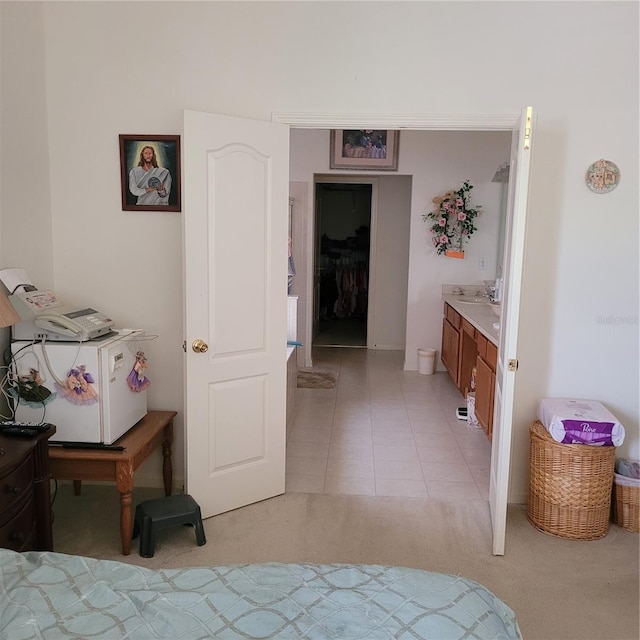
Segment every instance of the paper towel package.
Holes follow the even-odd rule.
[[[557,442],[568,444],[581,444],[601,446],[619,446],[623,443],[625,435],[624,427],[617,420],[601,403],[590,400],[562,399],[544,399],[539,402],[538,417],[553,439]]]

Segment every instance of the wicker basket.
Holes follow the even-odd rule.
[[[604,537],[608,531],[611,507],[611,499],[615,460],[615,447],[574,444],[562,444],[554,441],[540,421],[534,421],[530,427],[530,476],[528,518],[532,525],[543,531],[560,537],[581,540],[591,540]]]
[[[634,532],[640,532],[640,486],[626,486],[614,480],[613,516],[615,523],[628,530]]]

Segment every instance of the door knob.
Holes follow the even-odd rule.
[[[197,353],[204,353],[208,351],[208,344],[202,340],[201,339],[197,339],[192,342],[192,350]]]

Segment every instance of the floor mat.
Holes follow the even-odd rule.
[[[315,372],[299,371],[297,379],[297,388],[308,388],[331,389],[335,388],[336,382],[336,374],[329,372]]]

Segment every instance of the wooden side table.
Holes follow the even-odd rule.
[[[173,419],[178,413],[174,411],[151,411],[119,439],[114,443],[125,448],[121,451],[92,449],[76,449],[62,447],[53,443],[49,443],[49,454],[51,477],[60,480],[73,480],[75,494],[79,496],[82,480],[107,481],[114,481],[120,494],[120,526],[123,555],[129,555],[131,542],[132,522],[131,496],[134,484],[134,476],[137,469],[160,444],[162,446],[163,462],[163,476],[165,496],[171,495],[172,487],[172,474],[171,451],[173,436]]]

